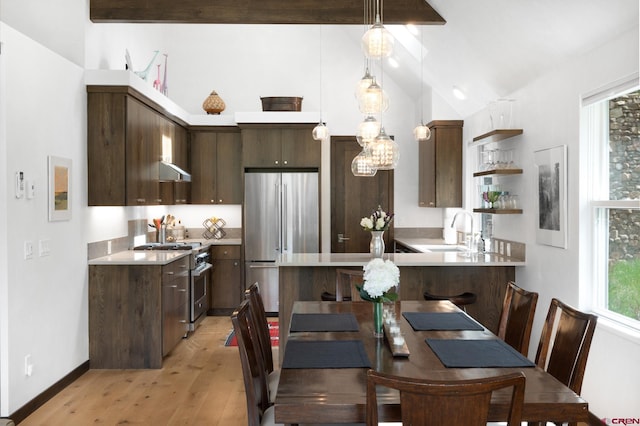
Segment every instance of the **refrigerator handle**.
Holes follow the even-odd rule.
[[[283,252],[288,250],[287,244],[288,240],[288,230],[289,226],[288,217],[288,207],[287,186],[288,185],[284,184],[283,199],[284,200],[283,205],[283,220],[284,224],[283,229]]]
[[[275,203],[277,212],[276,217],[276,227],[275,225],[276,233],[276,245],[275,250],[280,252],[281,248],[280,247],[281,239],[280,234],[281,236],[281,209],[280,196],[281,198],[280,190],[280,186],[277,182],[275,185]]]

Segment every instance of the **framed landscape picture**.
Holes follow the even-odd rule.
[[[536,232],[536,243],[567,249],[567,145],[562,145],[556,147],[535,151],[535,161],[537,170],[538,192],[538,210]]]
[[[48,156],[48,169],[49,181],[48,194],[49,216],[49,221],[71,220],[71,160],[53,156]]]

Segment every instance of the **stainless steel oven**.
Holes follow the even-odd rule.
[[[207,301],[208,294],[207,289],[209,285],[212,265],[209,249],[199,252],[192,253],[192,262],[190,274],[190,297],[189,301],[190,311],[189,331],[194,331],[197,326],[205,316],[208,308]]]
[[[188,332],[194,331],[201,320],[206,316],[207,307],[207,289],[209,285],[212,265],[209,251],[209,247],[203,247],[200,242],[178,242],[174,243],[150,243],[134,247],[134,250],[190,250],[190,282],[188,306],[189,316]]]

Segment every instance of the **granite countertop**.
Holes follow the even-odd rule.
[[[496,254],[473,254],[467,257],[465,252],[451,252],[413,253],[393,253],[385,254],[384,259],[390,259],[398,266],[524,266],[526,262]],[[371,259],[371,255],[367,253],[309,253],[305,254],[282,254],[275,263],[280,267],[311,266],[363,266]]]
[[[90,265],[165,265],[186,256],[191,254],[191,250],[125,250],[105,256],[92,259],[87,262]],[[187,243],[196,242],[200,242],[204,247],[214,245],[242,245],[241,238],[230,238],[228,239],[190,239],[178,241]]]

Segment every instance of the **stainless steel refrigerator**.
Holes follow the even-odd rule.
[[[278,270],[275,264],[277,256],[284,253],[311,253],[319,252],[319,178],[317,172],[271,172],[267,171],[253,172],[247,171],[245,175],[244,226],[245,268],[246,286],[258,281],[266,312],[278,312]]]

